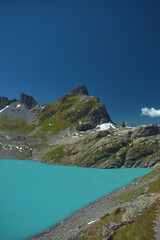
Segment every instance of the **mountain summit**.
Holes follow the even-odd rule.
[[[41,106],[38,103],[33,97],[22,93],[20,101],[16,100],[9,100],[5,97],[0,98],[0,106],[1,108],[0,113],[0,117],[7,118],[6,122],[9,121],[14,121],[14,126],[16,120],[25,122],[30,125],[28,128],[33,130],[33,132],[28,132],[28,134],[39,134],[44,136],[49,135],[58,134],[61,130],[70,129],[74,128],[79,131],[84,131],[95,128],[98,125],[104,123],[112,122],[110,117],[106,110],[105,106],[101,103],[97,97],[89,96],[86,86],[82,85],[74,89],[68,94],[62,97],[56,101],[52,103]]]
[[[89,96],[88,91],[85,85],[81,85],[83,86],[80,86],[72,90],[71,90],[70,94],[73,95],[85,95]]]
[[[33,108],[35,105],[39,105],[38,104],[32,96],[27,95],[23,93],[21,95],[21,100],[20,101],[21,103],[26,105],[29,109]]]

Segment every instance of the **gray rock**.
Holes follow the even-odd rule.
[[[39,105],[38,104],[35,99],[31,96],[27,95],[23,93],[21,95],[21,100],[20,101],[21,103],[26,105],[29,109],[33,108],[35,105]]]
[[[9,101],[7,97],[1,97],[0,95],[0,110],[6,107],[7,106],[8,106],[12,103],[18,101],[16,99],[10,100]]]
[[[152,136],[160,134],[160,127],[158,125],[154,124],[150,125],[152,124],[148,125],[142,125],[135,128],[132,135],[132,138],[137,138],[141,137]]]
[[[88,97],[89,93],[88,95],[88,91],[85,85],[81,85],[83,86],[78,86],[78,87],[72,90],[71,90],[70,94],[73,95],[87,95]]]

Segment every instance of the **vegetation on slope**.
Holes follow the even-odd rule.
[[[157,216],[160,216],[160,178],[159,180],[160,172],[160,167],[157,167],[154,171],[140,178],[132,184],[132,190],[126,189],[127,190],[118,195],[117,199],[113,197],[112,200],[114,202],[119,202],[119,206],[113,211],[109,213],[105,213],[97,222],[92,224],[78,233],[76,236],[71,237],[67,240],[79,239],[84,240],[105,240],[109,239],[116,240],[136,240],[134,239],[142,240],[146,240],[155,239],[157,223]]]
[[[54,164],[58,157],[58,163],[64,165],[70,165],[86,167],[111,168],[124,167],[149,167],[153,166],[160,161],[160,151],[159,147],[160,143],[160,132],[156,135],[151,135],[153,130],[156,126],[154,125],[150,126],[151,133],[150,136],[144,136],[136,138],[135,132],[137,132],[137,128],[141,130],[142,129],[148,128],[147,124],[146,126],[137,127],[132,129],[131,128],[119,129],[109,129],[105,131],[87,133],[82,136],[72,136],[67,140],[61,144],[56,145],[52,145],[44,155],[42,152],[41,161],[47,163]],[[63,146],[63,151],[61,151],[61,146]],[[57,156],[57,151],[59,151],[59,156]]]
[[[84,95],[67,95],[50,104],[45,105],[43,110],[39,115],[40,120],[38,125],[36,126],[40,128],[39,132],[40,131],[46,133],[46,132],[50,134],[57,134],[62,130],[69,128],[70,130],[74,127],[78,129],[79,130],[86,130],[92,128],[94,128],[100,121],[105,122],[103,121],[108,121],[110,120],[109,115],[107,115],[104,105],[100,103],[97,97],[91,97]]]
[[[41,106],[34,100],[34,98],[25,94],[21,94],[21,100],[19,101],[14,100],[8,102],[7,98],[0,98],[1,101],[0,106],[4,104],[5,99],[5,104],[9,103],[9,107],[0,113],[0,122],[2,122],[4,129],[12,131],[16,131],[16,127],[19,123],[19,129],[22,129],[22,135],[23,133],[23,129],[24,121],[26,121],[28,130],[27,132],[30,136],[39,137],[45,139],[48,135],[50,136],[58,134],[62,131],[68,128],[70,130],[73,128],[82,131],[92,129],[100,123],[112,121],[106,110],[104,104],[100,103],[98,98],[94,97],[88,96],[88,92],[85,86],[81,86],[77,88],[72,90],[70,94],[62,97],[56,101],[52,103]],[[5,117],[5,125],[3,122],[3,117]],[[6,116],[3,115],[6,114]]]
[[[15,132],[15,130],[18,134],[23,135],[27,135],[32,131],[34,130],[35,126],[34,124],[32,125],[27,124],[26,120],[24,119],[20,119],[18,118],[13,120],[8,118],[8,116],[7,115],[3,115],[0,119],[0,130],[6,130],[11,132]]]

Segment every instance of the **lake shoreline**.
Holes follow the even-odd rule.
[[[125,206],[129,202],[124,199],[121,197],[132,191],[136,191],[144,186],[148,183],[152,182],[158,179],[158,176],[154,176],[153,172],[154,170],[150,173],[149,173],[142,177],[138,178],[134,180],[129,184],[121,188],[115,190],[111,193],[90,204],[84,208],[76,212],[70,216],[52,227],[41,233],[32,237],[28,238],[28,240],[42,240],[46,239],[59,240],[66,240],[71,237],[75,236],[79,236],[81,234],[82,230],[88,227],[95,222],[97,222],[106,214],[114,212],[118,207],[122,207]],[[121,201],[118,199],[122,198],[122,200]],[[145,179],[144,181],[140,179]],[[135,196],[136,197],[137,196],[137,192]]]

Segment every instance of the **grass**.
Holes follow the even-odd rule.
[[[30,132],[34,130],[35,126],[36,125],[28,125],[26,121],[23,118],[22,120],[18,119],[11,120],[5,115],[0,118],[0,129],[5,130],[3,129],[10,131],[16,131],[20,134],[22,135],[26,135]]]
[[[138,183],[142,183],[143,182],[146,180],[147,182],[147,180],[160,175],[160,166],[158,167],[157,167],[152,171],[148,173],[148,174],[141,177],[138,181]]]
[[[112,239],[115,240],[136,240],[134,239],[141,240],[151,240],[155,239],[154,236],[155,234],[153,222],[156,218],[156,211],[159,210],[160,210],[160,203],[154,203],[150,208],[146,210],[139,216],[137,220],[132,223],[125,225],[127,226],[122,227],[117,231],[115,235]]]
[[[48,161],[53,160],[54,163],[59,163],[57,162],[61,161],[61,159],[64,154],[64,145],[63,145],[56,147],[57,148],[50,150],[52,151],[47,152],[47,154],[45,154],[45,155],[42,159],[43,162],[47,162]]]
[[[67,145],[61,145],[56,147],[50,151],[45,154],[45,156],[43,156],[42,161],[42,162],[49,163],[47,162],[52,163],[50,162],[54,163],[63,164],[64,161],[69,165],[67,161],[67,156],[71,154],[72,150],[72,146],[65,144]],[[65,156],[65,159],[62,158]]]
[[[160,180],[159,179],[155,181],[150,183],[149,185],[148,183],[149,190],[148,188],[147,193],[160,193]]]
[[[100,220],[89,227],[83,230],[84,236],[81,238],[79,239],[84,240],[100,240],[104,239],[103,233],[104,231],[104,225],[105,225],[110,222],[119,222],[121,218],[121,208],[117,208],[114,212],[110,214],[108,213],[103,216],[102,216]]]
[[[121,211],[121,207],[118,207],[115,211],[115,215],[119,214]]]
[[[148,145],[150,144],[147,144],[143,145],[136,145],[132,147],[129,149],[128,150],[126,154],[127,157],[131,159],[134,158],[136,160],[141,159],[139,158],[145,157],[152,154],[156,151],[158,150],[158,145],[156,144]]]
[[[66,128],[72,129],[73,125],[75,127],[79,125],[79,121],[81,121],[82,126],[83,125],[87,124],[90,120],[94,118],[94,117],[89,114],[94,111],[95,111],[95,109],[101,108],[102,104],[98,102],[98,101],[97,97],[94,97],[90,98],[85,96],[83,100],[81,102],[80,99],[81,95],[74,96],[72,95],[67,95],[50,104],[46,105],[41,113],[39,113],[40,123],[36,126],[40,128],[39,129],[34,135],[35,136],[40,133],[41,135],[46,134],[52,135],[52,134],[56,135],[57,134],[62,130],[68,129]]]

